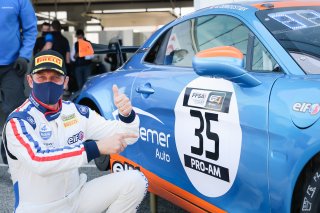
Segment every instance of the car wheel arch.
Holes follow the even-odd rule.
[[[84,98],[82,99],[78,102],[80,105],[84,105],[95,111],[99,114],[102,115],[101,112],[101,111],[97,105],[94,101],[88,98]]]
[[[99,157],[94,159],[95,164],[98,169],[98,170],[102,171],[106,171],[110,170],[110,155],[102,155]],[[94,101],[88,98],[82,98],[78,103],[82,105],[84,105],[90,108],[95,111],[102,116],[101,111]]]

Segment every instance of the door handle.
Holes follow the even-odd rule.
[[[142,86],[138,86],[136,89],[136,92],[138,93],[147,94],[145,95],[150,95],[154,93],[156,91],[152,88],[150,83],[148,83]]]

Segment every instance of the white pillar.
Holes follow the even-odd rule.
[[[123,47],[124,46],[132,46],[133,44],[133,30],[125,30],[124,31],[123,30],[121,34],[122,34]]]
[[[109,40],[108,39],[107,32],[105,31],[100,31],[99,33],[98,31],[99,39],[99,44],[108,44]]]

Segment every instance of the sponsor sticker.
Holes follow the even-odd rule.
[[[66,128],[74,125],[78,123],[78,119],[74,118],[76,119],[73,119],[69,121],[67,121],[62,124],[64,124],[64,128],[65,126]]]
[[[67,143],[70,145],[75,143],[79,141],[82,141],[84,138],[84,133],[85,132],[81,131],[68,138]]]
[[[181,92],[176,103],[174,111],[175,113],[175,128],[174,136],[180,161],[192,185],[202,194],[209,197],[218,197],[223,195],[229,191],[235,180],[238,171],[242,144],[242,132],[240,124],[238,107],[237,103],[235,90],[231,82],[223,79],[198,77],[189,83]]]
[[[62,115],[61,118],[63,122],[64,127],[69,127],[74,125],[78,123],[79,122],[74,112],[73,114],[67,115]]]
[[[52,136],[52,132],[50,128],[44,123],[41,123],[40,125],[40,129],[39,133],[41,138],[45,140],[47,140]]]
[[[127,162],[125,162],[115,161],[112,165],[112,171],[115,172],[121,172],[129,170],[139,170],[140,172],[140,168],[139,166],[135,166]]]
[[[168,151],[169,147],[169,144],[171,144],[173,139],[172,138],[171,134],[166,131],[163,131],[162,127],[162,125],[166,125],[158,118],[156,116],[141,109],[136,107],[134,107],[135,112],[140,116],[144,116],[148,119],[150,119],[149,122],[156,122],[157,124],[155,129],[153,126],[153,128],[145,126],[140,126],[139,132],[139,136],[141,140],[145,142],[145,143],[153,146],[156,147],[155,154],[154,153],[155,158],[160,160],[166,163],[170,163],[171,159],[170,155]]]
[[[309,113],[311,115],[315,115],[319,113],[320,109],[320,104],[316,103],[297,102],[296,104],[295,102],[292,108],[293,111],[298,112],[305,113]]]
[[[27,119],[31,124],[35,124],[35,123],[34,119],[30,116],[28,116]]]
[[[231,5],[220,5],[214,6],[215,8],[228,9],[241,11],[245,11],[249,9],[248,8],[238,5],[233,5],[229,4]]]
[[[43,56],[36,57],[35,60],[35,66],[36,66],[43,63],[53,63],[61,67],[62,67],[62,60],[59,58],[55,56],[51,55],[41,55]]]
[[[230,101],[232,94],[233,93],[226,91],[221,91],[209,90],[194,88],[186,88],[184,97],[183,106],[200,108],[201,109],[206,109],[220,112],[227,113],[229,112]]]
[[[81,114],[85,114],[88,113],[88,108],[84,106],[79,106],[79,110]]]

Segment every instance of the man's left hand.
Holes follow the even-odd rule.
[[[117,85],[113,85],[112,90],[113,90],[114,98],[114,103],[118,110],[121,115],[126,117],[129,116],[132,110],[132,106],[130,101],[128,97],[124,94],[119,93],[119,91]]]
[[[28,63],[26,59],[22,57],[19,57],[15,62],[13,67],[16,71],[18,76],[22,76],[27,72],[28,68]]]

